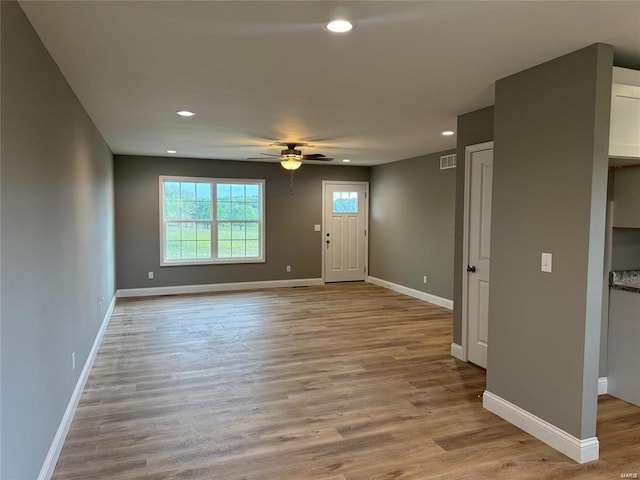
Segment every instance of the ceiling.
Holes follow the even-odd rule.
[[[456,137],[442,137],[442,130],[455,130],[457,115],[493,104],[493,81],[596,42],[614,44],[617,65],[640,69],[640,2],[586,1],[551,2],[419,1],[410,2],[258,1],[117,1],[23,1],[19,2],[60,69],[115,154],[167,155],[167,149],[177,149],[177,156],[241,160],[282,149],[269,144],[279,141],[303,141],[313,144],[302,149],[305,154],[320,152],[337,159],[351,158],[351,165],[374,165],[455,147]],[[345,34],[333,34],[323,29],[326,22],[340,15],[352,21],[355,29]],[[174,112],[185,109],[197,112],[193,118],[179,118]]]

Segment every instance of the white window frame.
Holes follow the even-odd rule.
[[[176,176],[159,175],[159,224],[160,230],[160,266],[174,266],[220,264],[266,263],[265,246],[265,179],[243,179]],[[211,183],[212,216],[211,223],[211,258],[204,259],[174,260],[166,260],[166,223],[171,221],[165,221],[164,216],[164,181],[182,182]],[[259,186],[260,209],[259,232],[259,245],[260,257],[245,257],[217,258],[218,246],[217,192],[216,186],[219,184],[250,184]]]

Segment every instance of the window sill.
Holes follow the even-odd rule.
[[[187,266],[210,265],[222,265],[226,264],[230,265],[241,264],[262,263],[266,263],[266,260],[263,258],[258,259],[244,258],[236,258],[232,259],[219,259],[213,260],[209,259],[200,261],[160,261],[160,267]]]

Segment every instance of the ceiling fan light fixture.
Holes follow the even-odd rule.
[[[344,33],[348,32],[352,30],[353,26],[349,21],[342,19],[337,19],[330,22],[326,25],[326,29],[334,33]]]
[[[294,158],[289,158],[285,159],[280,162],[281,166],[287,170],[296,170],[300,167],[302,163],[301,161]]]

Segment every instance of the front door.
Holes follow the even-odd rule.
[[[491,143],[468,147],[467,153],[467,173],[469,180],[467,184],[467,200],[468,222],[466,226],[467,232],[467,263],[464,267],[466,271],[467,281],[467,303],[466,308],[468,327],[467,332],[468,360],[484,368],[487,363],[490,262],[490,242],[493,163],[493,144]]]
[[[367,194],[368,188],[367,183],[359,182],[350,183],[344,182],[331,182],[327,181],[323,183],[324,193],[323,245],[324,255],[324,282],[361,281],[365,279],[366,269],[366,231],[368,204]]]

